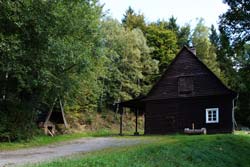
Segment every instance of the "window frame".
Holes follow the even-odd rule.
[[[219,108],[206,108],[206,123],[219,123]],[[211,112],[211,120],[209,120],[209,112]],[[216,114],[216,118],[215,116],[216,119],[214,121],[214,110]]]

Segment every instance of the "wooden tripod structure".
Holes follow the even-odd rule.
[[[60,111],[62,115],[61,114],[63,121],[63,123],[67,129],[68,127],[68,125],[66,120],[63,106],[62,102],[60,98],[56,98],[53,103],[50,109],[46,118],[43,126],[44,128],[44,132],[47,136],[48,135],[54,136],[55,134],[55,125],[54,123],[50,121],[51,116],[57,102],[59,102],[60,107]]]

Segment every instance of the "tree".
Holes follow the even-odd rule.
[[[142,29],[140,30],[144,31],[146,25],[145,20],[145,18],[143,14],[136,14],[132,8],[130,6],[126,11],[124,15],[124,18],[122,19],[122,23],[124,27],[131,30],[137,28]]]
[[[209,39],[209,29],[204,24],[203,19],[200,19],[195,28],[191,38],[193,46],[196,48],[196,53],[199,58],[220,78],[225,81],[225,79],[220,69],[217,61],[217,57],[215,48],[211,43]]]
[[[209,36],[210,42],[215,46],[219,46],[219,36],[213,24],[210,29],[211,32]]]
[[[220,16],[220,25],[225,31],[228,35],[230,35],[232,42],[233,40],[235,44],[243,42],[250,41],[250,22],[249,18],[250,8],[250,1],[246,0],[224,0],[224,3],[227,3],[229,6],[229,8],[227,12]]]
[[[90,70],[98,55],[97,47],[99,39],[98,34],[98,26],[101,15],[101,8],[97,5],[96,1],[83,1],[79,0],[71,1],[49,1],[37,0],[35,1],[25,0],[23,1],[12,1],[0,2],[0,41],[0,56],[1,84],[4,84],[1,88],[1,107],[4,106],[0,111],[1,123],[0,134],[7,134],[11,140],[30,137],[34,126],[36,115],[36,110],[41,102],[51,104],[54,99],[60,96],[61,98],[68,99],[73,87],[78,83],[76,78],[72,77],[75,74],[82,74]]]
[[[98,77],[102,74],[99,68],[101,57],[101,52],[100,29],[99,29],[101,13],[101,8],[97,5],[96,1],[87,1],[78,0],[74,1],[61,1],[57,2],[56,8],[54,11],[57,17],[58,22],[57,22],[54,34],[50,39],[50,44],[49,51],[51,54],[50,61],[55,61],[54,64],[53,75],[56,80],[52,80],[55,85],[49,90],[51,95],[51,89],[58,92],[54,92],[55,96],[61,95],[68,101],[74,104],[72,99],[76,99],[75,103],[81,106],[83,110],[87,109],[92,110],[97,107],[97,101],[100,91],[98,88]]]
[[[238,79],[239,81],[239,75],[238,77],[236,70],[233,68],[237,66],[236,57],[236,52],[232,46],[231,47],[230,39],[223,29],[220,26],[218,34],[214,26],[211,26],[211,32],[209,37],[211,43],[215,49],[215,50],[217,57],[217,61],[220,69],[223,76],[223,81],[232,89],[236,90]]]
[[[153,52],[151,54],[153,59],[159,61],[159,65],[160,73],[161,73],[165,70],[167,66],[171,61],[177,53],[178,47],[180,48],[185,45],[189,44],[190,28],[190,26],[188,25],[181,27],[177,25],[176,21],[177,19],[172,16],[169,20],[168,22],[164,21],[159,21],[156,23],[152,23],[148,25],[146,25],[144,15],[142,14],[136,14],[133,9],[129,7],[124,16],[123,21],[122,19],[123,26],[127,29],[131,30],[137,28],[141,29],[145,36],[147,40],[147,44],[152,48],[153,48]],[[157,75],[155,75],[154,78],[157,78]]]
[[[170,30],[168,30],[156,24],[149,24],[151,25],[147,26],[145,34],[146,34],[147,42],[149,46],[153,48],[152,56],[154,59],[159,61],[159,67],[160,73],[162,73],[174,58],[177,52],[177,40],[176,36],[174,32]]]
[[[177,43],[179,47],[180,48],[186,45],[187,46],[191,45],[190,44],[190,35],[191,33],[190,26],[191,25],[187,24],[184,26],[180,27],[180,28],[177,35],[178,41]]]
[[[230,76],[229,79],[231,86],[238,92],[238,96],[237,109],[235,114],[237,122],[242,125],[250,126],[250,116],[249,112],[250,110],[249,101],[250,93],[249,80],[247,76],[249,75],[249,66],[250,62],[249,55],[250,28],[249,14],[250,10],[250,2],[243,0],[225,0],[224,2],[228,4],[229,8],[227,12],[220,16],[220,39],[221,47],[219,54],[224,55],[222,61],[224,61],[223,64],[226,74]]]
[[[46,49],[48,45],[48,37],[53,24],[55,23],[51,12],[54,10],[54,3],[49,4],[43,1],[37,1],[33,2],[29,1],[6,1],[6,3],[0,3],[1,14],[0,17],[0,37],[1,43],[0,50],[1,62],[0,64],[1,76],[0,80],[3,85],[1,88],[1,105],[0,118],[1,125],[0,134],[1,134],[0,138],[4,140],[6,137],[10,140],[25,138],[32,136],[32,130],[34,126],[35,112],[35,107],[41,97],[43,88],[43,84],[48,76],[44,69],[47,65],[45,63],[47,59],[47,54]],[[30,132],[28,134],[24,132]]]
[[[117,22],[113,20],[108,19],[103,22],[102,27],[103,40],[104,48],[103,52],[106,58],[106,74],[103,79],[104,83],[104,87],[106,99],[108,100],[107,104],[114,102],[131,99],[141,94],[145,94],[151,85],[149,78],[151,73],[157,73],[157,62],[151,58],[150,53],[150,49],[147,45],[146,40],[143,34],[140,29],[135,29],[131,30],[125,28]]]
[[[178,48],[182,48],[185,45],[189,46],[190,42],[190,26],[191,25],[187,24],[183,26],[179,26],[177,23],[177,17],[176,19],[173,15],[168,21],[158,21],[157,25],[161,26],[165,29],[170,30],[175,33],[177,38],[177,42]]]
[[[174,32],[177,34],[179,30],[179,26],[177,24],[177,17],[176,19],[173,15],[172,17],[170,17],[168,22],[166,24],[165,28]]]

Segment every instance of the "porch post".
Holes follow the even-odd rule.
[[[120,119],[120,131],[119,135],[122,136],[123,135],[122,132],[122,128],[123,114],[123,107],[119,107]]]
[[[138,115],[139,109],[137,108],[135,109],[136,119],[135,121],[136,125],[134,135],[137,136],[139,135],[138,128]]]

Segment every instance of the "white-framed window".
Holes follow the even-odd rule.
[[[219,121],[219,108],[207,108],[206,111],[206,123],[218,123]]]

